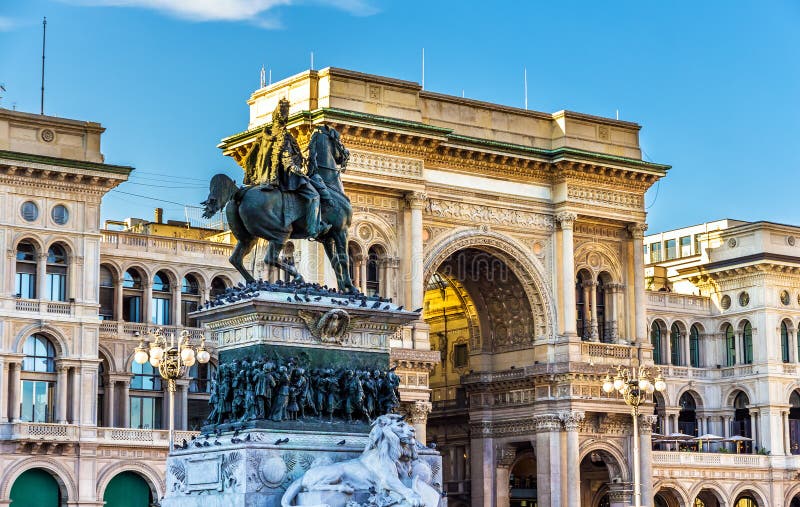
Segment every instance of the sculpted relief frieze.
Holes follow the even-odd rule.
[[[567,195],[570,200],[595,205],[638,210],[642,210],[644,206],[643,196],[638,194],[629,193],[597,188],[568,185]]]
[[[554,230],[554,221],[552,216],[537,213],[491,206],[435,198],[431,198],[427,200],[426,213],[435,217],[473,223],[483,223],[503,226],[520,227],[551,231]]]
[[[422,177],[423,165],[423,160],[368,152],[356,150],[350,150],[350,158],[348,164],[348,170],[393,176],[408,177],[418,178]]]

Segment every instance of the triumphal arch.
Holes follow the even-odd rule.
[[[255,91],[249,99],[250,121],[247,130],[224,139],[219,147],[241,164],[281,98],[291,102],[289,126],[302,146],[318,123],[336,127],[351,153],[343,178],[354,209],[349,248],[352,276],[362,291],[390,298],[421,313],[421,319],[394,336],[391,358],[401,376],[404,409],[423,440],[443,453],[443,473],[450,506],[628,506],[632,487],[632,417],[622,399],[601,392],[602,379],[612,365],[652,364],[652,350],[647,340],[643,275],[644,192],[668,171],[668,167],[642,160],[637,124],[566,111],[546,114],[425,91],[416,83],[332,68],[304,72]],[[322,249],[315,242],[299,241],[286,247],[284,254],[309,279],[336,285]],[[650,447],[651,416],[640,417],[642,498],[652,498]],[[251,254],[251,266],[258,268],[261,246]]]

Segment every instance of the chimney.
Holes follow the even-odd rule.
[[[164,212],[163,208],[155,208],[155,223],[160,224],[164,223],[163,222],[163,212]]]

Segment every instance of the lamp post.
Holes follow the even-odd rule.
[[[134,359],[138,364],[143,364],[149,361],[154,368],[158,368],[161,377],[167,380],[169,396],[169,451],[174,449],[174,407],[175,403],[174,396],[176,389],[176,380],[184,376],[188,368],[198,362],[202,364],[207,363],[210,359],[210,354],[205,348],[205,338],[202,339],[200,344],[196,349],[189,342],[190,333],[186,330],[182,330],[176,344],[176,337],[174,333],[165,336],[160,329],[148,332],[151,340],[147,348],[143,338],[135,351]]]
[[[640,459],[639,438],[638,425],[639,405],[646,400],[647,395],[657,391],[661,392],[666,388],[666,384],[661,375],[660,369],[654,373],[646,367],[630,368],[622,366],[615,366],[616,374],[613,380],[610,374],[606,374],[602,387],[603,391],[610,394],[615,391],[621,394],[626,404],[631,407],[631,412],[633,419],[634,492],[634,507],[641,507],[641,492]]]

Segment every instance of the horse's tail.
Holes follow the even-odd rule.
[[[201,203],[204,208],[203,218],[210,218],[225,207],[225,206],[232,198],[238,190],[238,188],[233,180],[225,174],[218,174],[212,177],[209,186],[209,195],[207,199]]]

